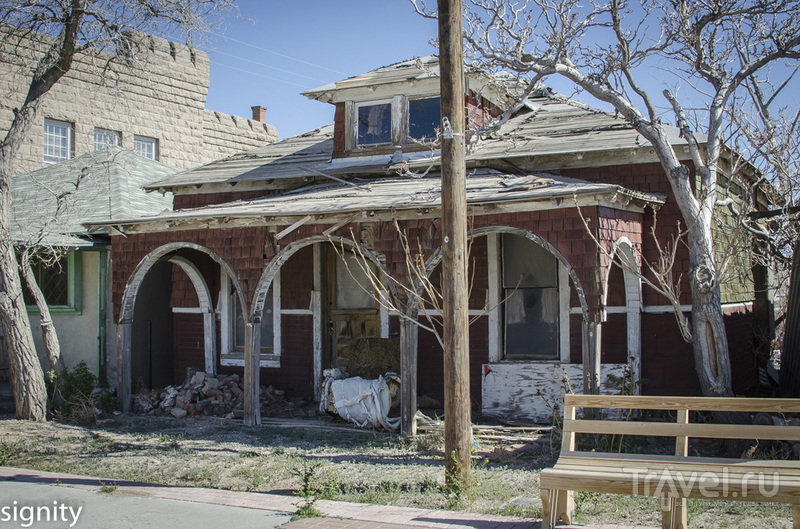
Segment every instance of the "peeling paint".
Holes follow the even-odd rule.
[[[533,362],[526,363],[509,362],[483,365],[482,374],[482,411],[485,415],[518,420],[522,419],[540,423],[551,423],[554,409],[561,415],[563,406],[563,396],[566,392],[583,393],[583,364],[572,364]],[[619,389],[610,385],[608,379],[610,374],[621,379],[627,364],[602,364],[600,392],[604,394],[618,393]]]

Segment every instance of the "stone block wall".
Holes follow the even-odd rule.
[[[121,133],[121,147],[132,149],[134,136],[154,138],[158,141],[158,161],[179,169],[186,169],[276,141],[279,134],[274,126],[254,120],[214,112],[205,108],[209,85],[209,59],[205,53],[155,37],[146,37],[145,45],[131,61],[106,52],[97,52],[94,56],[84,55],[77,57],[72,68],[45,97],[18,158],[16,172],[34,170],[43,167],[43,127],[45,118],[71,123],[73,127],[73,156],[94,150],[94,129],[100,128]],[[27,90],[34,58],[39,53],[33,43],[16,41],[4,33],[0,42],[0,134],[4,135],[10,126],[14,109],[22,104]]]

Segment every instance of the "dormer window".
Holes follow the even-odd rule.
[[[408,138],[419,141],[431,140],[436,138],[439,125],[441,112],[440,107],[440,100],[437,96],[432,98],[415,99],[408,101]]]
[[[440,120],[440,101],[438,97],[409,99],[405,96],[396,96],[392,99],[353,103],[349,106],[351,128],[349,146],[354,149],[372,148],[386,146],[395,146],[430,141],[436,138]]]
[[[392,143],[392,100],[382,102],[374,102],[359,104],[356,107],[357,121],[357,146],[360,147],[387,144]]]

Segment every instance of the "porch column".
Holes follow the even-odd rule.
[[[322,363],[324,340],[323,333],[326,331],[323,316],[323,305],[322,290],[323,286],[322,257],[321,244],[313,244],[313,289],[311,293],[311,305],[313,317],[313,373],[314,393],[315,401],[320,402],[322,395]]]
[[[260,337],[261,328],[260,321],[253,323],[249,322],[245,324],[244,389],[244,424],[247,426],[261,426],[260,405]]]
[[[131,406],[131,362],[132,340],[132,321],[124,321],[118,326],[117,337],[118,344],[117,353],[118,396],[121,402],[123,413],[129,413]]]
[[[216,319],[213,307],[208,306],[203,314],[204,320],[204,341],[205,363],[205,371],[216,376],[216,360],[217,356],[216,351]]]
[[[418,342],[418,326],[412,321],[401,319],[400,326],[400,355],[401,377],[401,435],[410,436],[416,435],[416,425],[415,416],[417,409],[417,364]],[[419,316],[415,311],[410,317],[415,320]]]
[[[583,321],[582,336],[583,385],[583,394],[599,394],[601,357],[601,323],[598,321],[587,321]]]

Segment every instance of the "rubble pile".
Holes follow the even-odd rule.
[[[241,419],[244,415],[244,385],[238,374],[224,374],[214,375],[202,372],[190,372],[182,385],[168,386],[162,389],[149,389],[141,387],[133,397],[133,412],[159,416],[170,415],[178,418],[199,415],[223,417],[227,419]],[[260,389],[261,412],[263,417],[302,418],[315,417],[319,414],[317,405],[307,402],[301,398],[288,398],[285,391],[262,385]]]

